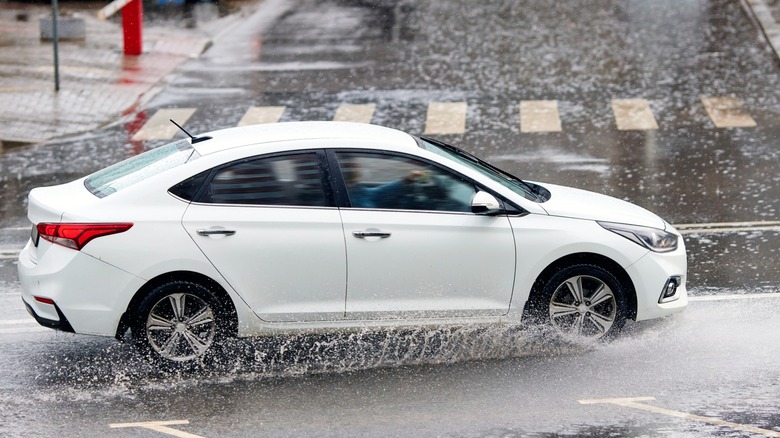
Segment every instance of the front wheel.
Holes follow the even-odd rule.
[[[137,309],[131,329],[135,344],[143,353],[155,362],[165,367],[175,367],[198,363],[202,363],[204,359],[213,354],[216,346],[224,337],[226,330],[218,298],[206,287],[197,283],[185,281],[173,281],[156,287],[142,300]]]
[[[609,271],[594,265],[575,265],[560,270],[542,287],[541,291],[532,300],[530,308],[533,317],[538,321],[548,324],[565,338],[595,340],[613,336],[621,329],[627,317],[627,303],[625,289]]]

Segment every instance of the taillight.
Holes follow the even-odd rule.
[[[134,225],[131,223],[39,223],[36,228],[41,238],[50,242],[70,248],[80,250],[88,243],[92,240],[99,237],[125,232]]]

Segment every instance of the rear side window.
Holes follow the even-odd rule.
[[[89,176],[85,181],[85,187],[94,195],[101,198],[131,186],[136,183],[198,158],[199,154],[194,150],[188,140],[184,139],[154,149],[103,169]]]
[[[300,153],[291,155],[253,159],[232,164],[218,170],[205,188],[197,201],[205,203],[259,205],[324,207],[331,204],[323,186],[323,180],[318,158],[316,153]]]

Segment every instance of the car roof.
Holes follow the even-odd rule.
[[[391,143],[399,150],[417,149],[417,144],[414,138],[408,134],[398,130],[381,126],[362,123],[318,121],[288,122],[242,126],[215,131],[204,134],[198,137],[212,137],[211,139],[195,142],[193,146],[199,154],[204,155],[244,146],[285,141],[328,139],[329,140],[347,139],[358,140],[363,139],[380,140],[384,143]],[[365,146],[370,147],[370,143]]]

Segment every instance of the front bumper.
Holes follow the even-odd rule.
[[[686,284],[687,276],[687,262],[685,248],[681,241],[680,247],[672,253],[661,253],[649,252],[638,261],[626,269],[633,281],[636,291],[637,305],[636,320],[638,321],[662,317],[682,311],[688,306],[688,300]],[[661,300],[662,295],[669,280],[674,277],[679,278],[679,283],[672,299]]]

